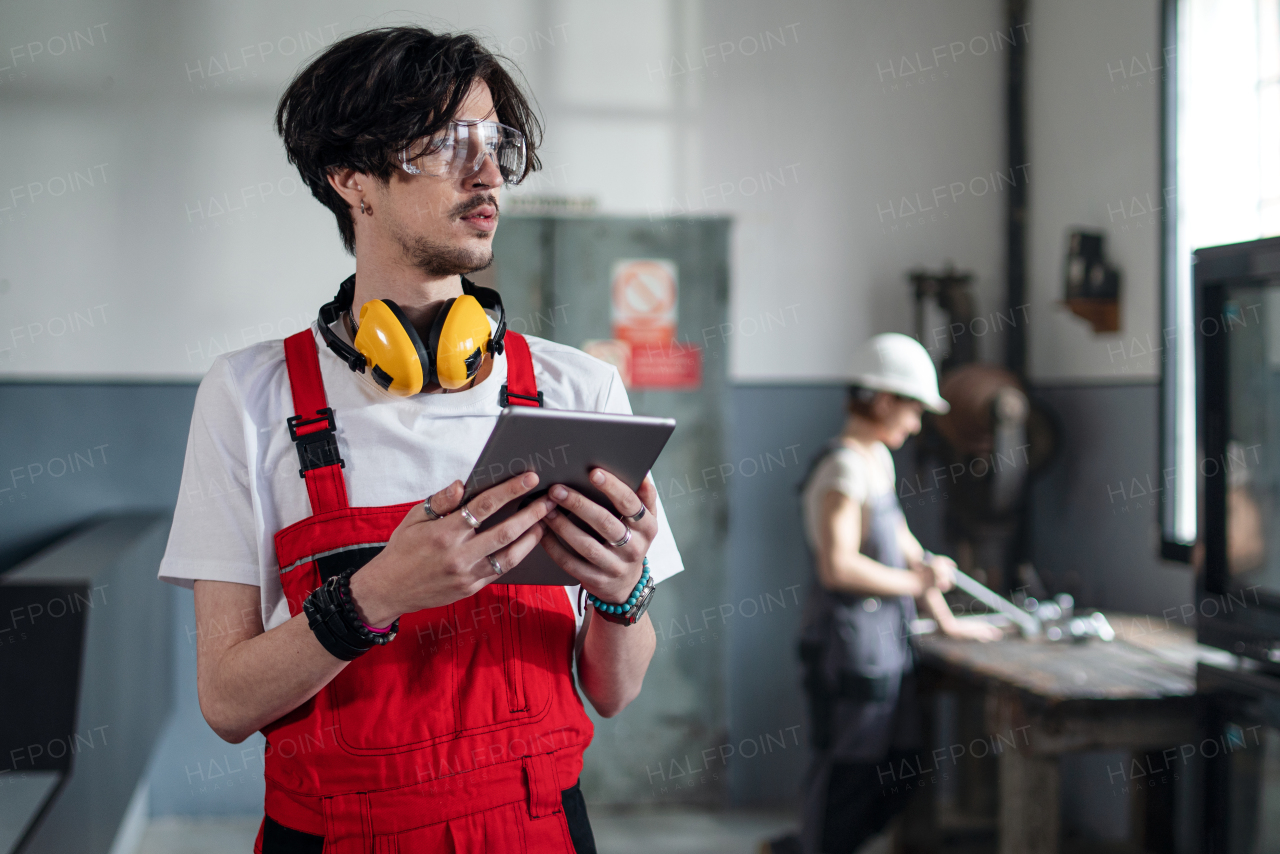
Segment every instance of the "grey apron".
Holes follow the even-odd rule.
[[[805,784],[804,835],[805,851],[817,852],[826,808],[826,796],[833,763],[877,763],[886,761],[891,752],[915,749],[919,743],[919,713],[912,681],[913,655],[910,643],[910,623],[916,616],[914,598],[863,596],[826,590],[815,580],[808,595],[802,626],[800,649],[811,713],[811,740],[815,755]],[[866,501],[860,552],[885,565],[905,569],[907,565],[896,536],[904,517],[894,491],[887,491]]]

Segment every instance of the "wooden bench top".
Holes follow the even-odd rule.
[[[952,639],[936,634],[915,638],[922,662],[966,677],[1013,688],[1049,703],[1076,700],[1146,700],[1195,695],[1195,672],[1197,661],[1228,663],[1233,659],[1227,652],[1196,644],[1193,629],[1158,617],[1110,612],[1106,614],[1118,637],[1110,643],[1093,638],[1081,643],[1050,642],[1011,636],[1001,641],[986,643]]]

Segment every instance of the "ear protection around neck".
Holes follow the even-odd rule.
[[[355,275],[342,282],[335,298],[320,308],[319,327],[326,344],[354,371],[362,373],[369,367],[372,378],[384,389],[399,396],[409,396],[421,392],[425,386],[433,383],[450,390],[463,387],[476,376],[486,355],[502,354],[506,328],[505,311],[499,294],[494,290],[477,286],[463,276],[462,283],[463,295],[446,301],[435,317],[425,343],[396,303],[388,299],[371,300],[361,306],[353,348],[329,328],[353,305]],[[497,312],[497,329],[491,333],[486,308]]]

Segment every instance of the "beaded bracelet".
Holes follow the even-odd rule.
[[[641,577],[625,603],[619,604],[613,604],[607,603],[587,592],[587,599],[593,607],[605,613],[616,614],[625,614],[634,606],[650,577],[649,561],[646,555],[643,561],[643,571]]]

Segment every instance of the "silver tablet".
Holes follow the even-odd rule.
[[[465,484],[464,504],[479,493],[526,471],[535,471],[541,480],[534,492],[508,504],[483,522],[479,530],[488,530],[544,494],[554,484],[565,484],[612,511],[612,502],[589,481],[589,470],[598,467],[606,469],[636,491],[675,428],[675,419],[591,412],[571,411],[516,406],[503,411]],[[557,585],[573,585],[579,582],[559,567],[540,545],[493,583]],[[589,526],[569,514],[569,518],[587,531]]]

